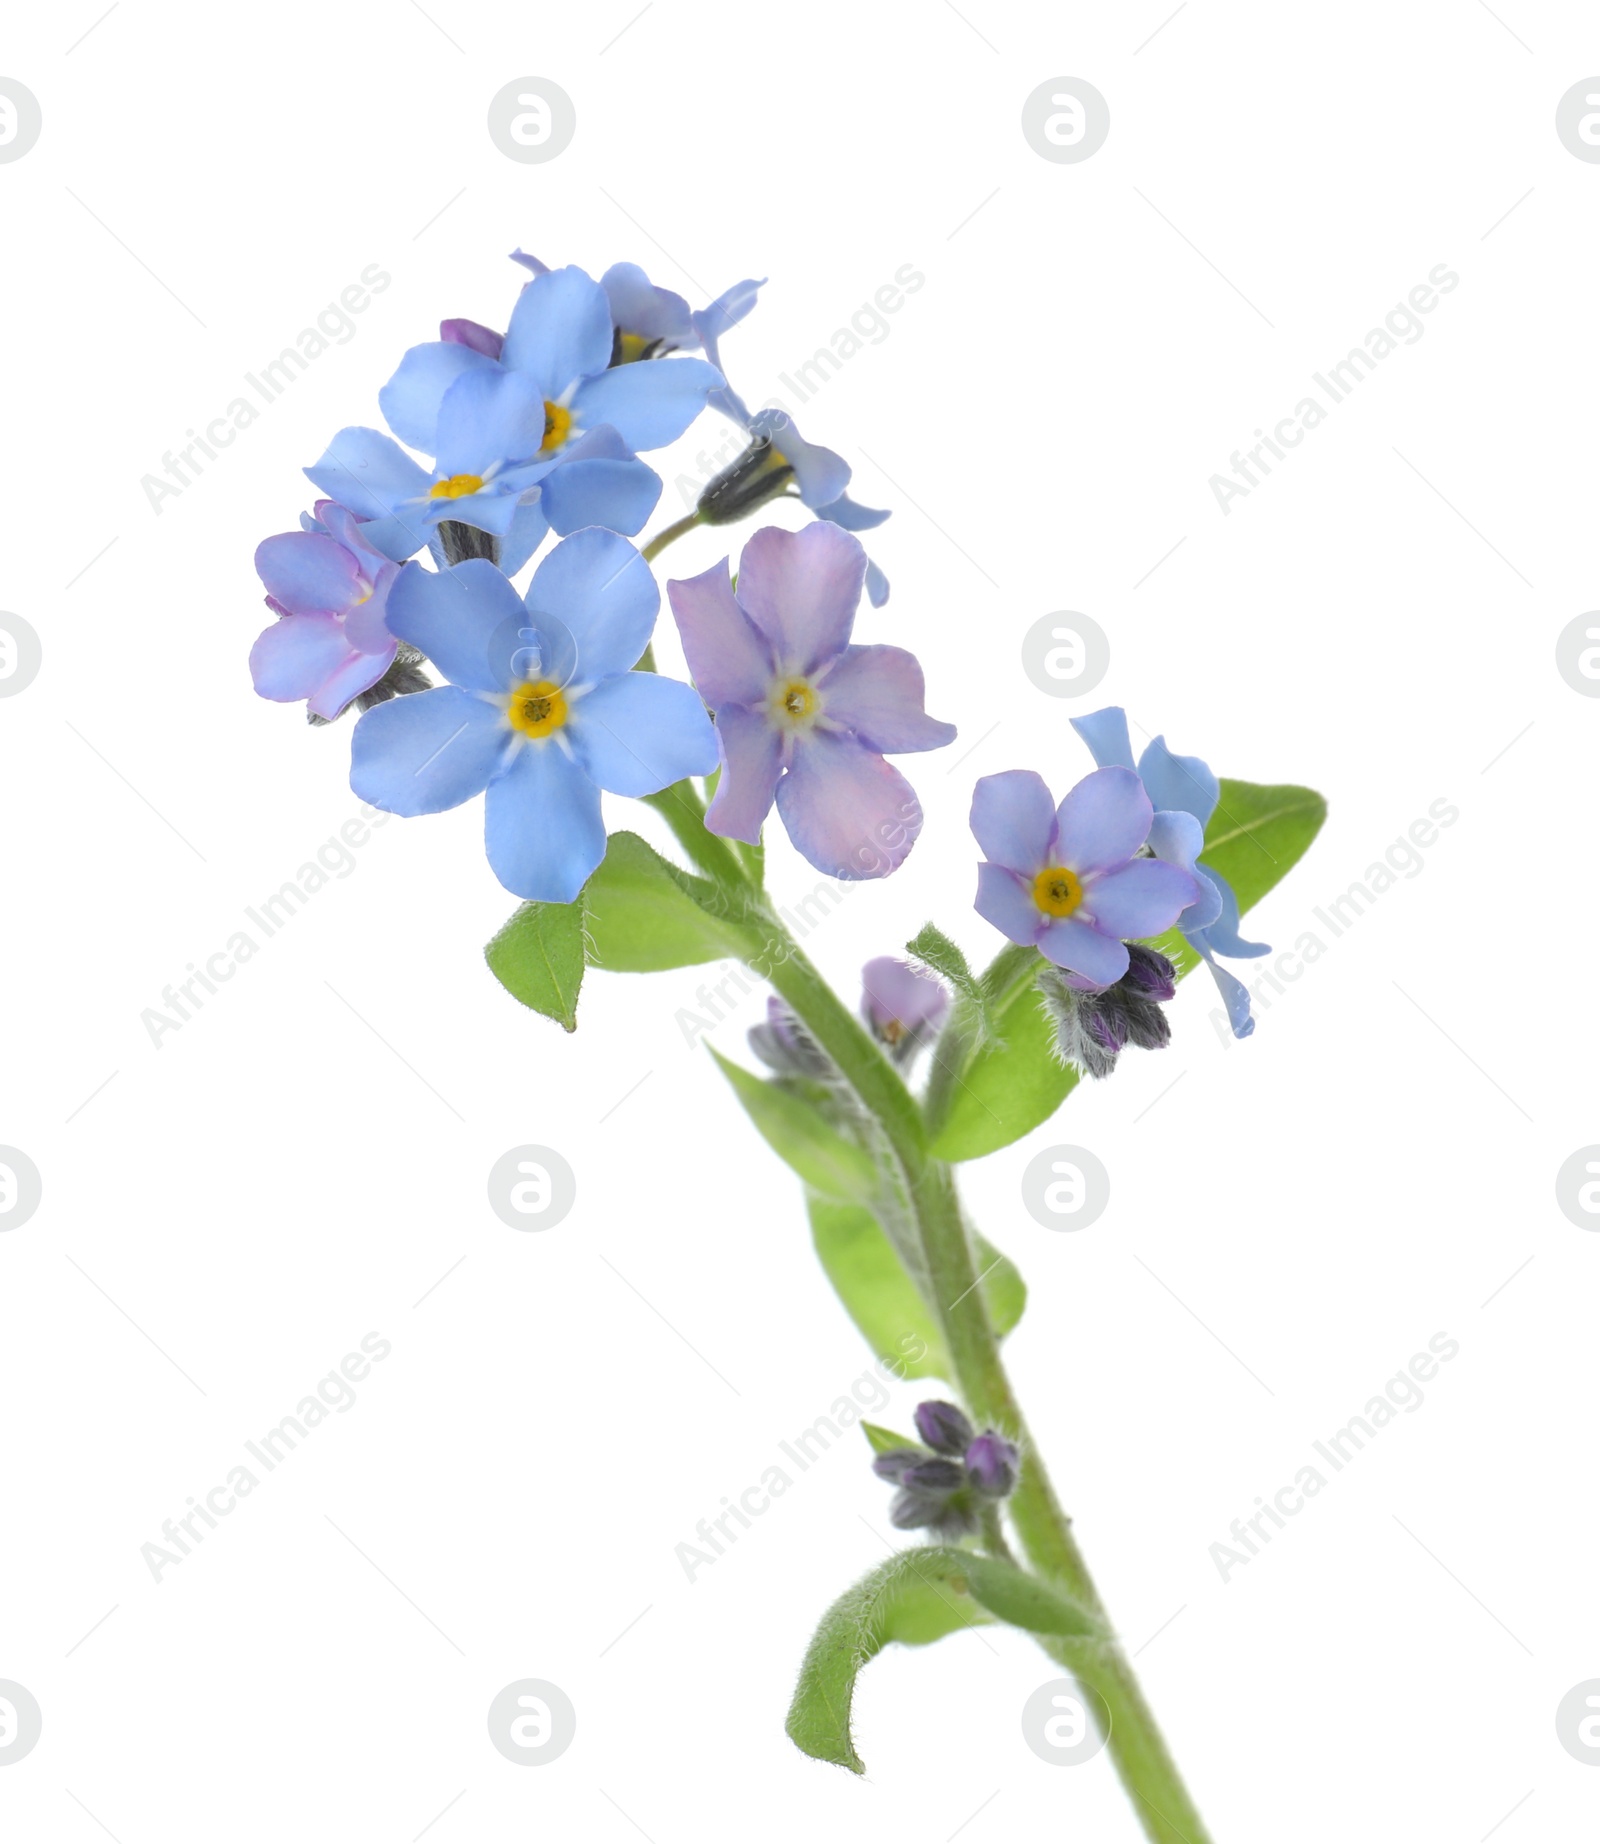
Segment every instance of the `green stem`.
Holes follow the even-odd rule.
[[[692,858],[717,884],[718,900],[739,910],[750,939],[744,958],[772,985],[831,1059],[876,1127],[897,1191],[903,1193],[919,1242],[916,1279],[941,1325],[959,1389],[975,1419],[999,1429],[1022,1450],[1017,1486],[1009,1501],[1013,1523],[1031,1566],[1104,1618],[1102,1602],[1018,1405],[987,1310],[951,1166],[929,1156],[923,1111],[879,1046],[818,972],[752,883],[734,852],[699,825],[704,803],[687,783],[654,798]],[[1114,1638],[1101,1641],[1049,1640],[1044,1649],[1100,1696],[1110,1717],[1108,1747],[1150,1844],[1210,1844],[1208,1834],[1175,1766],[1127,1658]],[[1032,959],[1026,951],[1003,951],[984,977],[986,997],[994,1009],[1033,976]]]
[[[697,510],[664,528],[646,543],[641,554],[646,563],[651,562],[669,545],[703,522],[700,514]]]
[[[924,1274],[966,1406],[979,1421],[995,1426],[1022,1449],[1019,1482],[1010,1502],[1013,1522],[1031,1565],[1102,1616],[1105,1610],[1014,1395],[975,1269],[970,1238],[950,1167],[928,1156],[922,1113],[891,1065],[770,912],[769,965],[758,966],[834,1061],[862,1104],[877,1120],[898,1164],[921,1237]],[[1055,1642],[1045,1648],[1102,1698],[1110,1716],[1109,1749],[1147,1835],[1153,1844],[1208,1844],[1208,1835],[1164,1742],[1129,1662],[1114,1639],[1101,1643]],[[1006,966],[1007,988],[1014,992],[1023,971]]]

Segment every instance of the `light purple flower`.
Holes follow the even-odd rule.
[[[1137,774],[1122,767],[1105,767],[1086,776],[1057,807],[1042,777],[1030,771],[1011,771],[979,779],[974,791],[970,825],[988,861],[980,866],[976,911],[1015,943],[1037,945],[1050,960],[1090,988],[1110,986],[1129,970],[1126,940],[1153,936],[1168,928],[1201,893],[1195,875],[1178,865],[1139,855],[1150,832],[1154,809]]]
[[[257,694],[276,702],[306,700],[311,714],[329,721],[381,678],[396,658],[397,642],[385,623],[387,596],[400,568],[362,538],[362,521],[333,501],[321,500],[306,530],[267,537],[256,549],[255,566],[268,592],[266,602],[279,618],[257,638],[249,658]]]
[[[950,1005],[950,995],[941,981],[898,957],[884,956],[869,961],[863,968],[862,1015],[876,1038],[887,1047],[897,1060],[908,1059],[918,1046],[938,1031]]]
[[[773,801],[796,849],[823,873],[849,880],[883,877],[903,863],[922,826],[917,796],[884,753],[922,752],[949,744],[956,729],[925,714],[923,673],[914,656],[896,647],[849,644],[867,562],[859,541],[835,525],[819,522],[794,535],[772,527],[756,532],[742,551],[736,596],[724,560],[696,578],[668,582],[668,592],[692,676],[716,720],[722,774],[706,822],[712,832],[755,844]]]

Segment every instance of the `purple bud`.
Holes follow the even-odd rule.
[[[1172,962],[1162,955],[1137,943],[1128,943],[1129,966],[1120,983],[1132,991],[1159,1002],[1171,1001],[1176,995],[1175,970]]]
[[[943,983],[900,959],[886,956],[869,961],[863,968],[862,1016],[875,1036],[898,1062],[907,1060],[921,1044],[938,1031],[949,1008],[950,996]]]
[[[443,320],[440,325],[440,337],[443,342],[465,346],[495,361],[500,358],[504,335],[465,317]]]
[[[992,1430],[985,1430],[966,1449],[965,1463],[968,1476],[979,1491],[988,1497],[1003,1498],[1014,1489],[1019,1455],[1017,1447]]]
[[[833,1073],[833,1066],[826,1055],[807,1034],[797,1017],[776,996],[769,996],[767,1020],[750,1029],[747,1035],[752,1050],[762,1062],[778,1074],[823,1080]]]
[[[926,1496],[957,1492],[966,1482],[962,1467],[955,1460],[941,1457],[929,1458],[924,1457],[906,1468],[901,1475],[901,1483],[909,1490]]]
[[[879,1478],[895,1483],[900,1483],[908,1469],[928,1457],[919,1449],[904,1448],[890,1450],[877,1454],[872,1461],[872,1470]]]
[[[929,1401],[919,1405],[914,1412],[918,1434],[937,1454],[960,1455],[973,1439],[974,1431],[969,1420],[957,1406],[945,1402]]]

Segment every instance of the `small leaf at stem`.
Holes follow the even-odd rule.
[[[568,1033],[576,1029],[576,1009],[585,966],[585,914],[583,896],[572,904],[524,903],[484,949],[490,969],[510,993],[528,1007],[558,1022]]]
[[[738,952],[738,930],[715,913],[718,900],[710,883],[672,865],[638,835],[623,830],[610,836],[605,859],[585,887],[590,964],[616,972],[648,972],[704,963]]]
[[[948,1377],[953,1373],[946,1345],[924,1302],[874,1215],[864,1205],[839,1202],[808,1192],[807,1203],[815,1249],[822,1266],[839,1299],[876,1356],[905,1377]]]
[[[922,1447],[920,1440],[913,1436],[905,1436],[863,1420],[860,1425],[872,1451],[875,1455],[893,1451],[915,1450]]]
[[[867,1149],[841,1136],[805,1099],[734,1064],[707,1046],[755,1126],[775,1152],[815,1191],[835,1202],[859,1203],[872,1194],[876,1181],[876,1168]]]
[[[864,1774],[865,1766],[854,1746],[850,1720],[855,1685],[861,1669],[889,1643],[926,1644],[967,1626],[984,1624],[993,1616],[1032,1632],[1061,1636],[1087,1636],[1102,1631],[1094,1616],[1060,1592],[1003,1561],[958,1548],[931,1546],[902,1551],[872,1570],[834,1603],[820,1622],[803,1661],[786,1726],[790,1738],[806,1754]]]

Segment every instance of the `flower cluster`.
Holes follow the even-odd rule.
[[[881,1451],[873,1460],[874,1473],[899,1487],[891,1504],[890,1521],[898,1529],[926,1528],[951,1541],[975,1533],[981,1526],[983,1508],[1007,1498],[1016,1485],[1019,1449],[991,1428],[979,1434],[961,1409],[947,1402],[927,1401],[916,1407],[915,1422],[923,1447],[904,1446]]]

